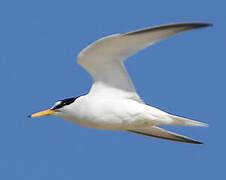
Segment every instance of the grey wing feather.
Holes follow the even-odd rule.
[[[199,144],[203,144],[203,143],[192,139],[173,132],[168,131],[164,129],[160,128],[156,126],[152,126],[150,127],[139,129],[127,130],[130,132],[139,134],[151,137],[163,139],[168,140],[182,142],[186,143]]]

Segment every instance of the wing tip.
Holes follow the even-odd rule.
[[[193,144],[204,144],[203,142],[197,141],[187,137],[183,136],[180,135],[179,139],[175,139],[163,137],[150,134],[144,132],[140,132],[135,130],[127,130],[127,132],[129,132],[139,134],[146,136],[157,138],[170,141],[173,142],[173,141],[176,142],[184,143]]]
[[[152,31],[159,30],[167,28],[183,27],[185,28],[184,31],[192,29],[197,29],[206,27],[210,27],[214,25],[212,23],[196,22],[175,22],[177,23],[162,24],[164,25],[156,26],[150,26],[152,27],[137,30],[128,32],[126,33],[120,34],[124,36],[130,35],[134,35],[146,32]]]
[[[202,142],[190,139],[188,141],[184,141],[184,143],[198,144],[205,144]]]
[[[200,28],[207,27],[211,27],[214,25],[211,23],[200,23],[196,22],[198,23],[190,23],[194,25],[194,28]]]

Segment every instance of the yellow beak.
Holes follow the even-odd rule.
[[[56,111],[49,109],[50,110],[45,110],[40,112],[29,115],[28,117],[33,118],[38,117],[51,115],[55,114]]]

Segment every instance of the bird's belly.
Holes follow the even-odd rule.
[[[95,116],[89,116],[87,113],[86,115],[81,118],[82,117],[76,116],[67,116],[62,117],[62,118],[78,125],[91,128],[111,130],[127,129],[127,128],[129,125],[128,121],[126,121],[120,118],[114,117],[108,114],[109,115]]]

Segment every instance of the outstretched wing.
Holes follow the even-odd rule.
[[[185,136],[180,135],[173,132],[168,131],[163,129],[156,126],[150,126],[152,127],[147,127],[138,129],[128,130],[130,132],[139,134],[152,137],[157,138],[168,140],[182,142],[186,143],[199,144],[203,144],[202,142],[198,142],[198,141],[192,139]]]
[[[130,32],[122,34],[117,34],[105,37],[96,41],[81,51],[81,52],[78,56],[78,63],[86,69],[92,76],[94,80],[94,84],[90,90],[96,93],[107,93],[110,91],[111,95],[117,90],[117,96],[125,92],[129,93],[136,94],[135,89],[133,85],[123,64],[123,60],[134,54],[139,51],[147,47],[157,41],[179,33],[193,29],[201,28],[203,27],[210,26],[210,24],[202,23],[176,23],[172,24],[157,26]]]

